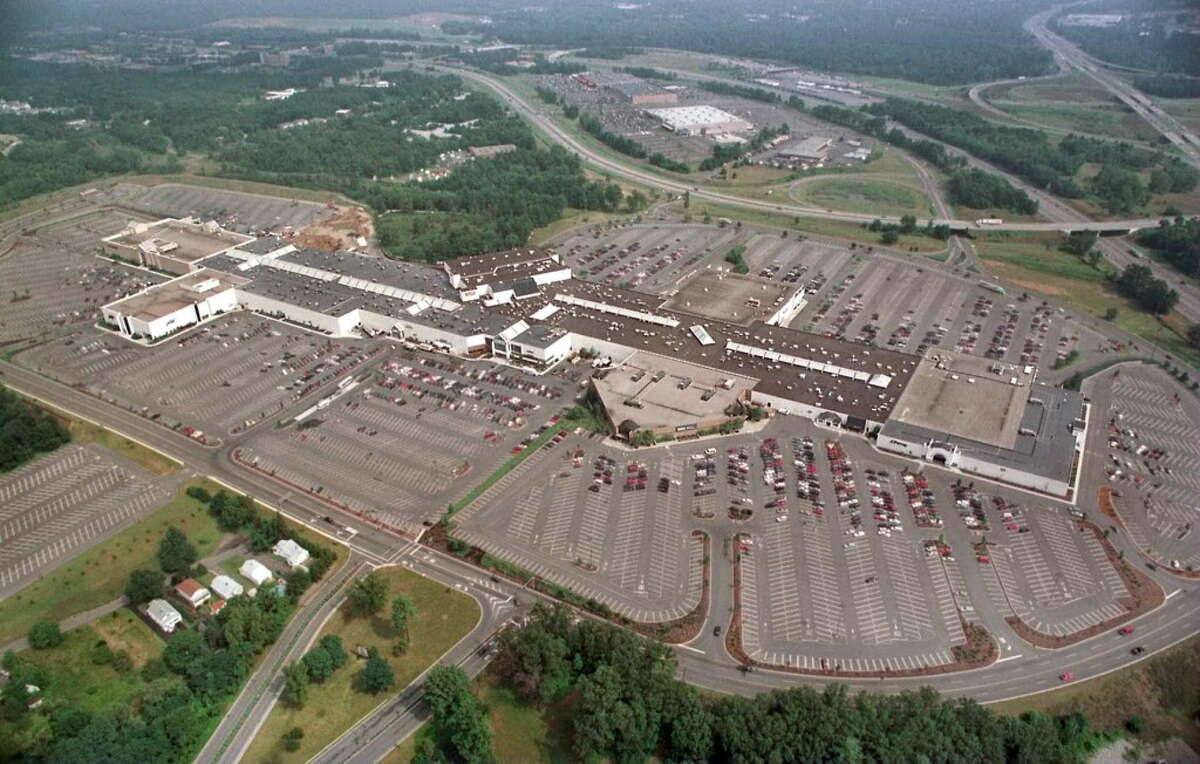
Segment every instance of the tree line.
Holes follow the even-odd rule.
[[[1054,21],[1054,31],[1099,59],[1123,66],[1160,72],[1200,75],[1200,56],[1197,52],[1195,36],[1186,31],[1189,13],[1180,7],[1178,14],[1154,14],[1134,13],[1125,16],[1112,26],[1100,27],[1063,24],[1059,18]]]
[[[1137,241],[1144,246],[1161,252],[1167,260],[1184,273],[1193,276],[1200,276],[1200,220],[1179,217],[1174,220],[1162,220],[1158,227],[1141,231],[1137,236]]]
[[[70,435],[65,426],[55,417],[0,385],[0,473],[14,469],[38,455],[50,452],[70,441]]]
[[[1200,174],[1176,158],[1137,148],[1125,142],[1109,141],[1072,134],[1054,142],[1047,133],[1036,129],[996,125],[976,115],[952,108],[905,99],[891,97],[863,108],[871,114],[892,120],[988,161],[1046,191],[1067,198],[1082,198],[1090,194],[1113,213],[1129,213],[1146,203],[1149,191],[1136,173],[1156,166],[1160,170],[1159,187],[1175,192],[1190,192],[1200,181]],[[1085,188],[1073,178],[1085,163],[1102,164],[1101,172]]]
[[[822,69],[900,78],[940,84],[956,84],[1046,73],[1052,67],[1052,56],[1020,28],[1024,18],[1035,12],[1036,4],[1025,0],[1009,4],[977,4],[932,0],[917,11],[901,13],[863,0],[805,6],[802,18],[787,0],[707,0],[645,4],[637,8],[621,8],[602,0],[586,0],[566,6],[552,5],[532,13],[518,4],[489,11],[490,23],[459,22],[445,29],[518,43],[588,48],[663,47],[784,62]]]
[[[677,680],[675,655],[665,646],[602,622],[576,618],[566,609],[538,604],[524,628],[504,632],[492,670],[518,695],[539,708],[555,707],[572,740],[575,754],[580,760],[708,762],[725,761],[843,761],[1084,762],[1105,738],[1080,714],[1057,716],[1032,712],[1019,717],[1002,717],[967,699],[948,700],[929,688],[892,695],[850,693],[840,684],[823,689],[800,687],[748,696],[704,697],[692,686]],[[443,698],[430,703],[437,735],[419,749],[417,761],[487,762],[491,749],[461,677],[439,677],[437,695],[427,689],[426,698]]]

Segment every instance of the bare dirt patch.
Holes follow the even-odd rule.
[[[335,206],[336,214],[329,218],[315,222],[301,229],[292,240],[297,246],[331,252],[358,248],[357,238],[362,237],[369,240],[375,235],[370,215],[360,208],[339,206]]]

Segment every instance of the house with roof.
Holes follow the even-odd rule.
[[[244,590],[243,586],[231,577],[223,574],[214,577],[210,585],[211,589],[221,598],[227,600],[243,594]]]
[[[255,586],[259,586],[268,581],[273,577],[269,569],[256,559],[247,559],[239,569],[239,574],[251,581]]]
[[[182,621],[182,615],[164,599],[154,599],[149,602],[146,609],[146,615],[165,633],[171,634]]]
[[[304,564],[309,558],[309,552],[293,540],[289,539],[281,539],[274,546],[272,550],[275,555],[281,558],[293,568]]]
[[[211,598],[211,592],[196,580],[192,578],[186,578],[174,587],[176,594],[191,605],[195,609]]]

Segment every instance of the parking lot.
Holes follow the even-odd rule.
[[[362,342],[333,341],[248,313],[236,313],[207,323],[152,348],[143,348],[99,332],[58,339],[23,354],[20,361],[27,366],[45,369],[69,383],[83,385],[93,393],[185,429],[187,435],[197,430],[220,438],[280,415],[283,410],[306,396],[331,387],[383,347]]]
[[[1200,537],[1195,530],[1200,514],[1200,403],[1161,369],[1142,365],[1125,365],[1095,381],[1097,404],[1107,403],[1107,410],[1096,410],[1095,421],[1104,423],[1102,429],[1105,477],[1118,495],[1114,499],[1134,541],[1162,563],[1182,569],[1200,568]]]
[[[795,328],[918,354],[936,346],[1007,362],[1050,371],[1061,358],[1064,363],[1073,352],[1094,351],[1108,342],[1094,330],[1084,326],[1067,311],[1025,293],[1004,294],[980,284],[980,279],[961,276],[905,258],[811,241],[786,240],[763,234],[749,241],[746,256],[752,274],[802,284],[809,291],[809,303],[791,325]]]
[[[95,446],[69,445],[0,477],[0,594],[10,593],[58,563],[147,514],[170,497],[162,479]]]
[[[598,446],[597,440],[571,435],[541,456],[537,465],[486,505],[459,516],[457,534],[481,548],[515,562],[530,571],[594,599],[631,618],[647,622],[661,622],[680,617],[695,607],[701,597],[703,542],[687,533],[687,524],[697,494],[706,490],[706,476],[697,477],[696,454],[661,450],[633,455]]]
[[[564,383],[535,378],[492,364],[470,364],[426,354],[398,351],[377,367],[370,379],[287,430],[264,430],[242,447],[240,459],[291,484],[398,528],[418,530],[422,521],[438,518],[447,506],[492,472],[567,403]]]
[[[738,234],[735,230],[695,225],[629,225],[612,229],[588,228],[555,245],[555,249],[574,270],[577,277],[654,293],[672,291],[684,277],[698,268],[720,262]]]
[[[91,326],[98,318],[101,306],[117,298],[163,280],[161,276],[115,264],[93,256],[98,237],[119,231],[127,221],[118,215],[98,213],[66,225],[45,229],[22,241],[0,261],[0,343],[32,338],[63,329],[79,329]]]
[[[171,184],[155,186],[135,199],[126,199],[123,204],[162,217],[195,217],[201,220],[215,220],[224,228],[244,233],[259,233],[265,231],[283,233],[287,228],[298,229],[334,213],[322,204],[192,186]]]

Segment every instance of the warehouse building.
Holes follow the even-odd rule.
[[[647,115],[659,121],[664,128],[681,135],[701,135],[743,132],[753,130],[753,125],[747,121],[712,106],[700,105],[645,110]]]
[[[920,364],[891,417],[878,434],[879,448],[1059,497],[1072,498],[1073,482],[1081,459],[1086,432],[1086,407],[1079,393],[1038,383],[1029,369],[967,355],[939,350],[930,352]]]
[[[776,160],[791,164],[820,162],[827,159],[832,143],[832,139],[822,136],[811,136],[783,147],[776,153]]]

